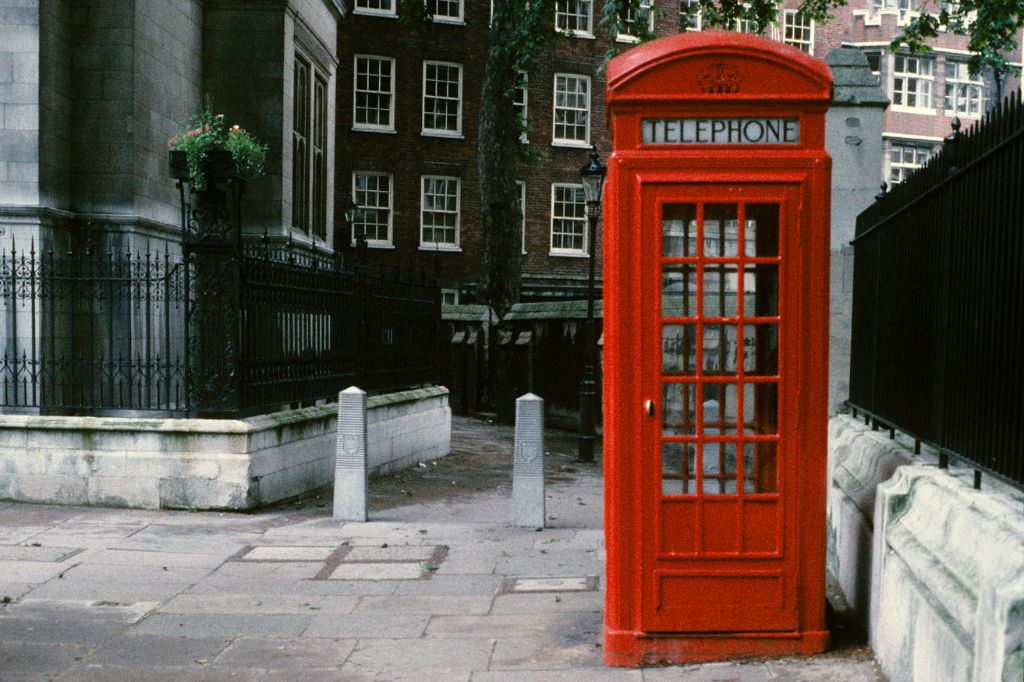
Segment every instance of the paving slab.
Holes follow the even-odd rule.
[[[422,636],[430,617],[426,615],[407,615],[367,613],[363,612],[341,617],[333,615],[320,615],[312,617],[310,625],[302,633],[304,637],[337,638],[361,638],[374,637],[397,638],[414,638]]]
[[[726,662],[716,662],[699,665],[650,668],[644,670],[644,682],[675,682],[682,679],[691,682],[769,682],[774,679],[764,661],[760,661],[742,663]]]
[[[212,662],[212,666],[234,670],[253,668],[264,670],[277,669],[282,671],[295,668],[339,671],[356,646],[356,639],[312,639],[240,637],[220,652]]]
[[[331,580],[417,580],[424,576],[425,570],[422,564],[418,563],[342,563],[330,575]]]
[[[146,634],[166,636],[206,637],[233,637],[246,635],[263,636],[299,636],[309,625],[312,620],[310,616],[287,614],[281,615],[255,614],[166,614],[156,613],[132,627],[131,634]]]
[[[443,638],[480,637],[499,638],[513,632],[518,636],[530,636],[539,637],[549,633],[556,633],[561,636],[581,636],[585,634],[593,634],[593,641],[598,641],[597,634],[601,630],[602,617],[600,612],[577,612],[552,613],[541,613],[500,614],[485,616],[438,616],[432,619],[427,629],[427,636]]]
[[[483,615],[490,612],[493,599],[488,596],[438,596],[405,595],[401,596],[363,596],[355,608],[356,613],[420,614],[433,615]]]
[[[320,613],[347,614],[354,610],[360,597],[355,596],[345,596],[331,597],[311,595],[209,594],[194,594],[190,593],[176,596],[159,608],[159,613],[196,614],[310,614]]]
[[[641,682],[644,678],[640,670],[611,669],[597,670],[591,669],[586,670],[522,671],[499,671],[473,672],[472,682]],[[680,682],[688,682],[687,678],[679,677]]]
[[[238,559],[242,561],[325,561],[336,549],[329,546],[259,546],[253,548]]]
[[[119,637],[99,647],[83,660],[86,666],[104,665],[123,666],[178,666],[187,669],[200,668],[211,661],[232,642],[229,637],[192,637],[131,634]]]
[[[498,640],[489,666],[491,670],[520,670],[524,671],[570,669],[578,670],[583,669],[599,670],[604,668],[602,659],[603,651],[592,639],[568,638],[556,634],[552,636],[536,637],[508,637]]]
[[[82,558],[75,557],[83,564],[99,564],[121,566],[147,566],[185,568],[199,568],[212,569],[218,567],[224,559],[213,555],[184,552],[175,553],[164,551],[137,550],[113,548],[105,548],[85,554]]]
[[[385,547],[379,546],[358,546],[352,547],[342,560],[346,562],[387,562],[392,561],[399,562],[403,561],[426,562],[432,557],[436,549],[434,545],[390,546]]]
[[[33,676],[37,679],[55,675],[69,668],[89,655],[94,649],[94,645],[83,644],[79,645],[32,642],[23,642],[9,641],[0,637],[0,680],[14,679],[21,674]]]
[[[361,639],[346,663],[345,670],[372,675],[377,679],[389,679],[393,671],[419,672],[421,679],[448,680],[449,676],[461,673],[468,675],[472,670],[486,670],[494,645],[494,640],[487,638],[462,639],[457,642],[399,638],[401,639]]]
[[[603,612],[604,598],[603,593],[595,591],[585,592],[549,592],[527,593],[507,593],[499,594],[494,600],[492,614],[512,614],[573,611]]]

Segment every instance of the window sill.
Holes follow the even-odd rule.
[[[440,18],[434,17],[432,20],[433,23],[438,24],[465,26],[467,21],[461,18],[458,19],[454,18]]]
[[[353,15],[374,17],[392,19],[398,19],[397,13],[379,12],[365,9],[353,8],[352,13]]]
[[[592,33],[575,31],[571,31],[556,29],[556,32],[563,37],[570,38],[574,38],[590,40],[594,40],[596,36]]]
[[[352,132],[361,132],[381,134],[396,135],[397,131],[393,128],[373,128],[369,127],[353,126],[351,129]]]
[[[418,248],[419,251],[426,252],[457,253],[461,253],[462,249],[458,246],[446,245],[429,245],[421,243]]]
[[[936,112],[936,108],[932,107],[914,107],[902,105],[892,105],[890,111],[902,113],[906,113],[924,115],[934,115]]]
[[[591,145],[589,141],[585,142],[581,141],[553,140],[551,144],[552,147],[570,148],[577,149],[590,149]]]
[[[637,37],[629,35],[620,35],[615,37],[615,43],[636,44],[641,40]]]
[[[367,240],[367,248],[381,250],[395,250],[396,248],[393,243],[381,241],[375,241]],[[351,241],[349,245],[352,249],[357,247],[357,241]]]
[[[589,258],[589,253],[578,251],[570,251],[552,250],[547,254],[552,257],[563,257],[587,259]]]
[[[449,139],[465,139],[465,136],[460,132],[440,131],[424,130],[420,132],[422,137],[444,138]]]
[[[962,113],[950,110],[943,110],[944,115],[948,118],[957,117],[963,119],[976,120],[981,118],[983,114],[976,114]]]

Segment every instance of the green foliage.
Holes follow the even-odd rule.
[[[168,146],[172,151],[185,151],[189,168],[189,181],[194,191],[203,191],[206,187],[205,167],[211,151],[220,150],[229,151],[238,168],[239,178],[250,180],[263,174],[267,148],[248,132],[236,125],[226,129],[223,114],[214,115],[209,111],[202,111],[189,120],[189,130],[178,134],[168,142]]]
[[[988,66],[998,77],[1009,72],[1020,73],[1020,69],[1009,62],[1008,58],[1017,47],[1016,36],[1024,26],[1024,4],[1019,0],[962,0],[956,3],[937,2],[933,0],[924,0],[918,11],[922,13],[911,20],[901,33],[891,41],[890,48],[896,50],[904,46],[914,52],[928,51],[927,42],[937,37],[940,29],[959,35],[968,36],[968,51],[972,53],[968,63],[971,74],[979,74]]]

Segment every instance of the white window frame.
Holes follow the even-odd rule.
[[[352,245],[356,245],[356,237],[359,231],[356,227],[364,222],[355,219],[362,216],[364,210],[387,210],[387,216],[386,239],[372,238],[367,237],[367,246],[378,248],[393,248],[394,194],[394,179],[392,174],[382,172],[357,170],[352,172],[352,191],[351,195],[356,201],[358,208],[352,222],[352,230],[351,241]],[[357,180],[359,176],[368,176],[387,179],[387,205],[367,205],[364,189],[362,197],[357,187]],[[379,190],[373,190],[376,194],[380,194]]]
[[[586,148],[590,147],[592,82],[590,77],[582,74],[564,73],[555,73],[553,79],[553,92],[552,105],[553,109],[552,128],[552,146],[558,146]],[[586,105],[585,136],[583,140],[557,137],[558,113],[560,109],[574,112],[585,111],[577,107],[559,107],[558,103],[559,93],[558,86],[559,78],[574,79],[586,81]]]
[[[353,73],[352,90],[353,94],[352,113],[352,131],[384,132],[391,133],[395,132],[396,106],[396,62],[394,58],[379,55],[363,54],[354,54],[353,59]],[[388,112],[390,123],[386,125],[357,122],[358,102],[360,92],[375,95],[387,94],[390,98],[390,105]],[[390,92],[380,90],[358,90],[359,68],[360,59],[390,63]]]
[[[985,110],[986,99],[984,79],[980,75],[970,76],[967,62],[954,60],[947,58],[944,63],[943,73],[944,81],[942,107],[948,115],[955,115],[967,118],[976,119],[981,118]],[[978,106],[973,114],[970,110],[970,104],[973,100]],[[960,87],[964,89],[969,93],[963,99],[959,94]],[[951,65],[954,69],[954,74],[950,77],[949,72]],[[960,106],[965,101],[967,106],[962,110]]]
[[[519,80],[524,86],[515,88],[514,93],[513,106],[517,113],[521,110],[521,119],[524,128],[520,136],[520,142],[526,144],[529,142],[528,137],[529,130],[528,119],[528,110],[529,98],[528,94],[529,78],[527,71],[519,71],[518,76]]]
[[[459,301],[459,289],[441,289],[442,299],[442,305],[458,305]],[[445,302],[445,297],[450,296],[452,300],[449,302]]]
[[[593,27],[593,10],[594,0],[556,0],[555,11],[555,30],[564,35],[576,37],[594,38]],[[568,8],[578,9],[580,5],[586,5],[586,29],[563,27],[559,24],[565,23],[567,27],[570,17],[577,21],[582,16],[578,11],[570,13]]]
[[[422,175],[421,180],[419,232],[420,250],[439,251],[461,251],[460,244],[461,209],[461,178],[451,176],[429,175]],[[441,180],[446,182],[455,181],[455,210],[454,243],[445,242],[425,241],[424,236],[425,225],[424,220],[427,211],[426,204],[426,188],[429,180]],[[449,210],[443,209],[439,211],[430,211],[439,213],[452,214]],[[432,225],[430,229],[438,229]]]
[[[436,14],[431,15],[432,21],[436,23],[465,24],[464,13],[465,15],[464,0],[454,0],[457,2],[458,12],[457,16],[444,15],[440,16]],[[435,0],[435,2],[449,2],[452,0]]]
[[[426,60],[423,62],[422,77],[421,118],[421,134],[426,136],[462,138],[463,100],[463,82],[464,72],[462,64],[451,62]],[[427,73],[430,66],[456,68],[458,73],[458,86],[456,130],[452,130],[445,128],[428,128],[426,124],[427,110],[426,106],[428,97],[427,90]],[[439,97],[432,94],[430,97],[447,101],[452,101],[447,97]]]
[[[369,0],[354,0],[352,14],[397,18],[397,6],[398,0],[381,0],[381,2],[389,2],[391,9],[389,10],[378,9],[360,6],[361,3],[367,3]]]
[[[559,189],[572,189],[579,190],[578,196],[583,197],[583,185],[575,183],[551,183],[551,216],[549,240],[549,255],[554,256],[587,257],[589,253],[588,248],[588,229],[585,200],[581,201],[583,209],[583,217],[556,215],[556,209],[558,205],[557,196]],[[582,235],[582,246],[578,249],[574,248],[556,247],[555,242],[556,232],[555,228],[557,220],[570,221],[580,224]],[[575,231],[571,233],[561,230],[558,234],[575,234]]]
[[[934,111],[934,60],[928,57],[903,54],[895,54],[893,58],[893,66],[891,80],[892,85],[891,94],[894,110],[898,110],[921,113]],[[916,103],[912,105],[908,104],[911,94],[915,97]],[[916,63],[916,71],[907,70],[911,63]],[[903,71],[898,67],[903,60]],[[904,101],[898,103],[897,96]],[[911,82],[915,83],[912,90],[910,86]],[[925,104],[920,103],[923,98]]]
[[[921,144],[917,144],[901,140],[890,140],[889,148],[886,157],[886,181],[893,185],[902,183],[911,173],[924,166],[934,153],[932,149]],[[901,159],[899,162],[894,162],[892,156],[899,147]],[[913,159],[907,163],[904,158],[908,150],[913,154]],[[918,154],[923,151],[927,154],[923,161],[918,161]],[[894,169],[899,169],[900,179],[894,179]]]
[[[783,10],[782,42],[805,52],[810,55],[814,54],[815,23],[813,19],[802,18],[798,14],[797,10]],[[801,32],[808,31],[808,40],[794,38],[787,35],[791,30],[794,35],[797,31]],[[793,23],[799,19],[808,22],[808,25],[799,24]]]
[[[521,230],[521,251],[523,255],[527,254],[526,241],[526,182],[517,180],[516,183],[519,194],[519,201],[521,213],[521,220],[520,224]]]
[[[687,19],[686,27],[682,32],[698,32],[702,30],[702,14],[698,0],[680,0],[680,27],[682,24],[684,15]],[[696,24],[689,24],[690,15],[683,12],[683,5],[690,6],[696,6],[696,12],[692,17]]]
[[[646,10],[647,22],[647,29],[649,33],[654,33],[654,0],[639,0],[639,5],[641,10]],[[615,39],[618,42],[631,43],[636,43],[640,41],[640,36],[634,35],[627,30],[616,34]],[[634,25],[637,20],[632,11],[627,11],[627,16],[620,19],[619,25],[625,28],[626,24]]]

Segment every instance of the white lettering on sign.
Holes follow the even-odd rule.
[[[795,118],[740,118],[734,119],[712,118],[682,118],[678,119],[646,119],[642,121],[642,143],[647,144],[669,144],[686,145],[709,144],[732,145],[772,144],[800,144],[800,120]]]

